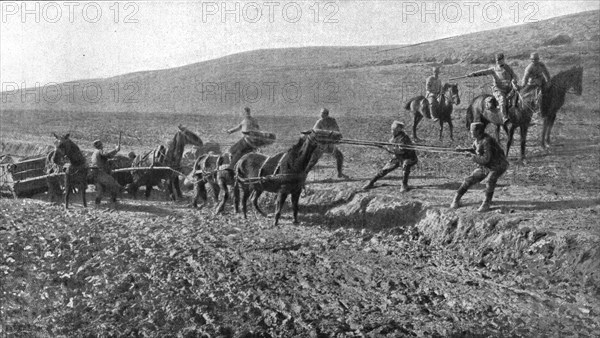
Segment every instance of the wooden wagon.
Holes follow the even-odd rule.
[[[9,161],[9,162],[0,164],[0,194],[4,196],[23,197],[30,197],[35,194],[44,192],[48,190],[45,172],[45,167],[46,157],[39,157],[16,162]]]

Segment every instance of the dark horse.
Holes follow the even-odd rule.
[[[475,114],[478,114],[482,123],[484,124],[484,129],[490,123],[496,124],[496,138],[499,142],[499,132],[501,125],[508,136],[506,150],[508,156],[514,137],[514,133],[517,127],[520,127],[521,145],[520,161],[525,160],[525,151],[528,129],[530,125],[533,114],[535,110],[536,100],[535,91],[529,91],[528,93],[522,94],[518,92],[513,93],[519,98],[513,106],[508,109],[508,113],[510,120],[510,129],[503,125],[500,115],[497,108],[498,102],[491,94],[483,94],[475,97],[467,109],[466,118],[466,124],[469,129],[471,124],[474,120]],[[491,105],[492,111],[486,108],[488,101]]]
[[[230,165],[231,157],[230,153],[219,154],[209,153],[200,156],[195,162],[191,175],[194,182],[194,190],[195,192],[192,204],[196,208],[200,199],[206,204],[207,198],[206,185],[210,186],[215,202],[219,202],[215,210],[218,213],[222,212],[229,197],[228,186],[232,186],[235,181],[233,171],[229,169]],[[238,211],[236,203],[236,212]]]
[[[242,190],[242,205],[244,217],[247,217],[247,201],[251,193],[254,193],[252,200],[253,206],[260,214],[265,215],[258,205],[258,200],[263,191],[278,193],[277,197],[275,219],[274,226],[278,224],[283,206],[288,195],[291,194],[294,224],[298,224],[298,203],[306,178],[306,169],[313,153],[320,143],[326,143],[334,140],[334,137],[341,138],[341,134],[334,132],[329,132],[329,136],[321,135],[316,131],[303,132],[304,136],[300,138],[298,142],[287,151],[268,157],[262,154],[250,153],[243,156],[237,163],[235,167],[236,181],[234,187],[234,194],[235,204],[239,204],[239,191]]]
[[[540,114],[543,120],[543,125],[541,141],[541,146],[543,147],[550,146],[550,136],[556,117],[557,111],[561,108],[565,101],[565,97],[568,90],[572,88],[575,94],[579,96],[582,95],[582,83],[583,67],[577,66],[565,71],[563,71],[552,77],[549,83],[542,93],[542,101],[541,103]]]
[[[458,85],[456,84],[445,83],[442,89],[442,93],[439,100],[439,124],[440,126],[439,137],[441,141],[443,133],[443,124],[448,123],[451,141],[453,138],[453,127],[451,114],[453,113],[453,104],[460,105],[460,99]],[[413,127],[413,137],[415,140],[419,140],[416,132],[418,124],[424,117],[430,115],[425,111],[430,109],[428,100],[423,96],[418,96],[411,99],[405,104],[404,109],[412,112],[414,116]]]
[[[139,170],[132,173],[133,179],[133,183],[128,185],[127,190],[135,197],[137,191],[140,186],[146,186],[145,197],[149,197],[153,186],[159,185],[163,179],[166,181],[167,196],[174,200],[183,196],[179,183],[179,174],[173,171],[181,171],[181,163],[185,145],[191,144],[197,146],[202,146],[203,143],[199,136],[180,125],[179,129],[171,141],[169,141],[166,147],[161,146],[155,151],[151,151],[143,155],[138,155],[132,163],[132,167],[169,167],[174,170],[167,169],[163,170]]]
[[[88,167],[84,155],[76,144],[69,138],[69,134],[59,137],[58,135],[54,134],[57,140],[53,156],[52,157],[52,162],[60,166],[62,165],[62,160],[65,155],[68,159],[70,164],[65,171],[64,196],[65,206],[63,207],[67,210],[69,202],[69,198],[73,188],[77,188],[81,193],[84,207],[87,207],[86,198],[86,191],[88,183]]]

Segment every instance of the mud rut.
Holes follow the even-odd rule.
[[[215,302],[211,312],[213,326],[235,335],[253,332],[276,336],[417,336],[590,336],[600,336],[598,270],[599,261],[597,215],[600,210],[598,198],[592,194],[577,196],[577,213],[568,206],[560,210],[515,210],[519,203],[510,204],[511,197],[534,193],[528,188],[515,186],[504,189],[495,209],[483,217],[475,212],[481,193],[477,191],[465,197],[465,207],[455,212],[444,207],[454,189],[443,190],[434,196],[425,188],[412,190],[407,196],[397,196],[398,182],[382,180],[380,187],[366,194],[358,190],[356,182],[340,182],[332,189],[330,183],[314,184],[301,199],[301,225],[293,226],[287,205],[281,228],[272,229],[271,220],[250,213],[248,221],[233,215],[230,205],[226,215],[214,215],[209,207],[192,212],[184,202],[174,204],[155,199],[149,201],[125,199],[117,205],[108,204],[82,209],[76,196],[74,208],[63,216],[60,207],[37,201],[1,201],[6,230],[22,221],[10,212],[11,208],[23,208],[23,219],[40,211],[54,218],[70,219],[97,218],[142,241],[150,239],[139,229],[150,224],[176,248],[185,241],[201,247],[192,261],[176,252],[173,257],[193,270],[191,274],[208,285]],[[561,228],[566,216],[578,222],[575,231]],[[204,257],[199,252],[215,255],[223,260]],[[553,206],[546,193],[540,199]]]

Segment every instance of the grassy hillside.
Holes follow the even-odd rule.
[[[409,46],[345,47],[315,47],[252,51],[172,69],[138,72],[106,79],[83,80],[39,89],[38,96],[16,92],[6,94],[7,102],[2,104],[4,110],[26,110],[173,113],[217,115],[241,112],[243,106],[251,106],[258,115],[314,115],[321,106],[329,106],[335,114],[349,116],[390,114],[401,111],[402,101],[422,92],[424,80],[433,64],[443,64],[442,80],[488,66],[496,52],[503,51],[518,73],[522,74],[530,52],[539,51],[553,74],[574,64],[583,64],[585,68],[584,98],[595,102],[598,98],[595,84],[599,77],[600,52],[599,33],[599,11],[591,11],[518,26],[476,33]],[[487,79],[463,81],[463,103],[486,88]],[[468,86],[470,93],[464,93]]]

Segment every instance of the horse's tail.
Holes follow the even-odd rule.
[[[425,99],[425,97],[421,95],[419,96],[414,97],[407,101],[408,102],[404,105],[404,109],[407,110],[411,110],[411,107],[410,107],[413,101],[418,101],[424,99]]]
[[[466,125],[467,130],[470,130],[470,126],[474,119],[473,116],[474,118],[473,106],[474,108],[475,100],[473,103],[469,105],[466,111],[465,119]]]

